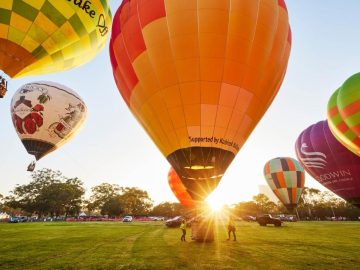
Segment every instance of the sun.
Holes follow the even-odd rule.
[[[213,212],[220,212],[225,204],[223,200],[220,198],[214,197],[212,197],[208,199],[207,202]]]

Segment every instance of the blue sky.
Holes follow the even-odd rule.
[[[356,0],[339,1],[335,0],[287,0],[293,36],[293,45],[287,72],[282,86],[273,103],[227,171],[216,191],[210,196],[212,200],[228,203],[232,203],[249,199],[258,192],[258,185],[265,184],[262,172],[264,165],[269,159],[280,156],[288,156],[295,157],[294,145],[297,137],[303,129],[316,122],[326,118],[326,107],[329,97],[342,82],[351,75],[359,71],[360,59],[360,16],[360,2]],[[147,190],[156,203],[163,201],[176,201],[167,184],[167,175],[169,164],[133,117],[123,101],[114,83],[108,53],[108,44],[105,49],[89,63],[81,67],[62,73],[19,79],[10,82],[10,90],[6,98],[0,101],[0,150],[2,154],[0,165],[0,194],[6,194],[17,184],[24,184],[30,181],[30,175],[26,170],[27,164],[33,159],[27,153],[17,136],[11,122],[9,108],[12,94],[25,83],[37,80],[50,80],[66,85],[73,89],[84,99],[88,107],[88,118],[82,131],[70,142],[38,162],[37,169],[48,168],[61,171],[66,177],[78,177],[84,182],[88,192],[92,186],[105,182],[114,183],[124,186],[134,186]],[[306,185],[319,188],[323,187],[306,174]],[[113,14],[122,0],[110,0]]]

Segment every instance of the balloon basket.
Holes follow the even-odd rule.
[[[191,239],[198,242],[213,242],[214,240],[214,220],[210,218],[196,218],[191,224],[191,233],[192,231]]]

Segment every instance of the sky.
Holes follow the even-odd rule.
[[[360,58],[360,16],[360,2],[356,0],[339,1],[335,0],[286,0],[288,8],[293,40],[287,72],[280,90],[273,103],[229,167],[218,187],[208,198],[212,202],[231,204],[250,199],[259,192],[258,186],[266,184],[263,175],[264,164],[270,159],[281,156],[296,157],[294,147],[298,135],[309,126],[326,118],[326,106],[331,94],[352,74],[359,72]],[[7,195],[15,186],[29,183],[31,176],[26,170],[27,166],[33,159],[26,151],[13,128],[10,115],[10,103],[12,95],[21,85],[29,82],[43,80],[58,82],[72,88],[83,98],[88,108],[88,118],[81,132],[71,141],[59,149],[40,160],[37,165],[37,169],[48,168],[59,170],[67,177],[79,177],[83,182],[89,196],[92,186],[106,182],[123,186],[134,186],[148,191],[155,204],[165,201],[177,201],[167,184],[167,175],[170,165],[132,115],[120,95],[114,82],[109,58],[108,45],[90,62],[80,67],[61,73],[12,80],[9,85],[10,90],[5,99],[0,100],[0,152],[2,153],[0,161],[0,194]],[[326,190],[307,174],[305,186]],[[113,15],[122,0],[110,0]]]

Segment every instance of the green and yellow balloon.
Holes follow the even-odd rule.
[[[351,151],[360,157],[360,73],[357,73],[346,80],[341,87],[336,90],[331,97],[328,103],[328,123],[331,131],[338,141]]]
[[[110,9],[106,0],[79,1],[49,0],[1,0],[0,5],[0,70],[11,78],[49,73],[67,70],[80,65],[90,60],[104,47],[112,22]]]

